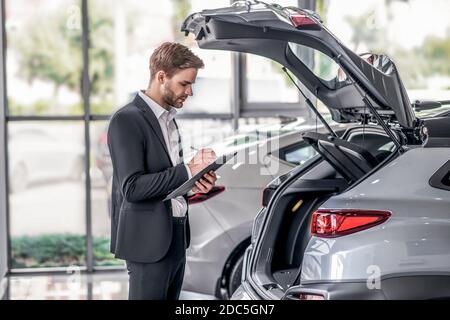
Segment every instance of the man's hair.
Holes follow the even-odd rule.
[[[205,67],[203,61],[188,48],[182,44],[170,42],[165,42],[158,47],[153,53],[150,58],[150,76],[152,80],[158,71],[163,70],[170,78],[179,70],[190,68],[195,68],[197,69]]]

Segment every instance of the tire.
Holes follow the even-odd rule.
[[[231,269],[230,275],[228,281],[228,295],[230,299],[232,295],[236,290],[237,290],[241,283],[242,271],[244,256],[243,252],[235,262]]]

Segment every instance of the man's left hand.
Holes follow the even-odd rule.
[[[193,187],[192,192],[197,193],[208,193],[214,186],[217,179],[215,172],[211,171],[207,173],[206,173],[201,179],[195,182],[195,186]]]

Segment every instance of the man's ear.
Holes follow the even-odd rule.
[[[158,83],[163,84],[165,81],[167,76],[165,72],[162,70],[161,70],[156,73],[156,77],[155,77],[158,82]]]

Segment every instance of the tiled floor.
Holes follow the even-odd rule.
[[[60,275],[16,276],[9,276],[8,298],[12,300],[97,300],[122,300],[127,299],[128,293],[128,276],[126,272],[104,272],[90,275],[84,274]],[[211,296],[190,292],[182,291],[180,298],[182,300],[210,300],[215,298]]]

